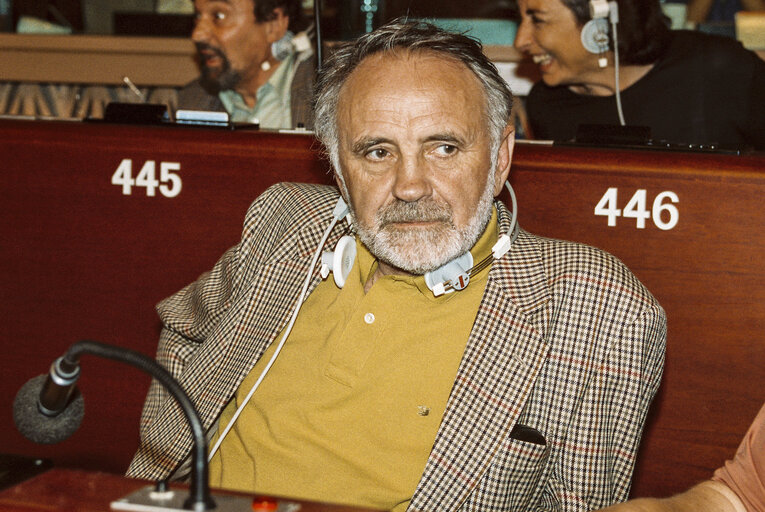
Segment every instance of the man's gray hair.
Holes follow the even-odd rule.
[[[485,117],[490,129],[492,156],[497,152],[504,130],[510,121],[513,102],[512,93],[492,62],[484,55],[480,42],[468,36],[449,32],[423,21],[407,21],[398,19],[360,37],[355,41],[344,43],[335,48],[319,74],[314,101],[316,135],[328,151],[331,162],[337,173],[341,173],[339,162],[339,136],[337,122],[337,115],[340,92],[348,77],[366,57],[383,52],[392,54],[398,51],[418,51],[439,53],[466,65],[481,82],[486,96]]]

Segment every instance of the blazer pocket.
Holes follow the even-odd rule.
[[[533,444],[545,446],[547,444],[544,436],[537,430],[532,427],[516,423],[510,434],[511,439],[522,441]]]
[[[518,429],[514,428],[507,440],[492,461],[488,469],[466,502],[461,510],[487,511],[500,510],[525,511],[532,500],[538,487],[539,480],[547,464],[550,450],[543,435],[538,430],[521,425]],[[516,439],[521,436],[528,440]]]

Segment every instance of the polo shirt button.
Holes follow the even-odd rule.
[[[364,321],[368,324],[372,324],[375,320],[375,317],[373,313],[366,313],[364,317]]]

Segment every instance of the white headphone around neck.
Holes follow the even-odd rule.
[[[468,251],[438,268],[424,274],[426,284],[436,297],[466,288],[469,283],[471,275],[485,268],[495,260],[499,259],[510,250],[512,242],[517,236],[517,211],[515,193],[507,180],[505,185],[509,192],[512,204],[511,224],[508,233],[501,235],[492,249],[491,255],[474,265],[472,254]],[[357,251],[355,238],[346,234],[338,242],[334,251],[326,251],[322,252],[320,275],[325,280],[331,271],[337,288],[343,288],[355,260]],[[343,200],[339,198],[338,205]]]
[[[355,260],[357,251],[355,238],[348,235],[343,235],[337,243],[334,251],[323,251],[321,258],[321,262],[320,275],[322,279],[326,279],[331,271],[335,282],[338,288],[343,288]]]

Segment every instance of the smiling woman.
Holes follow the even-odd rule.
[[[526,106],[534,137],[564,141],[573,140],[580,124],[627,125],[648,127],[654,141],[723,147],[765,149],[765,98],[760,92],[765,89],[765,62],[734,40],[689,31],[670,31],[660,8],[659,0],[619,0],[608,2],[601,0],[519,0],[521,20],[515,42],[518,50],[532,57],[543,78],[530,92]]]

